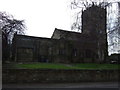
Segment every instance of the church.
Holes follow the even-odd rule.
[[[13,40],[13,57],[15,62],[42,62],[61,63],[100,63],[105,62],[106,58],[108,54],[108,45],[107,41],[106,24],[106,9],[96,6],[93,5],[93,6],[86,9],[87,10],[82,11],[82,17],[81,15],[82,21],[82,31],[81,33],[77,32],[69,31],[55,28],[55,29],[51,38],[36,37],[24,35],[19,35],[15,34]]]

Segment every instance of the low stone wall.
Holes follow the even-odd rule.
[[[49,69],[3,69],[2,77],[3,83],[54,83],[59,82],[57,83],[64,82],[85,82],[89,81],[93,82],[100,81],[117,81],[119,80],[118,76],[119,78],[119,71],[117,70],[63,70],[59,69],[61,70]]]

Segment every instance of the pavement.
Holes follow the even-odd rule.
[[[3,83],[2,88],[47,88],[45,90],[48,88],[119,88],[120,87],[120,83],[116,82],[83,82],[79,83],[48,83],[50,84],[46,83],[37,83],[23,84],[4,84]]]

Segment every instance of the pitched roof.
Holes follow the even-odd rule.
[[[84,41],[91,41],[91,39],[90,35],[83,33],[70,31],[59,29],[55,28],[55,29],[51,38],[54,39],[59,39],[64,38],[66,40],[71,40]]]
[[[63,39],[72,40],[76,40],[80,39],[81,36],[82,38],[82,33],[70,31],[59,29],[55,28],[55,29],[51,38],[58,39],[65,38]]]

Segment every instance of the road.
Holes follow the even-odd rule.
[[[118,82],[83,82],[85,83],[82,82],[80,83],[57,83],[43,84],[35,83],[37,84],[33,83],[35,84],[3,84],[3,86],[1,87],[6,88],[47,88],[45,89],[50,88],[118,88],[120,86]]]

